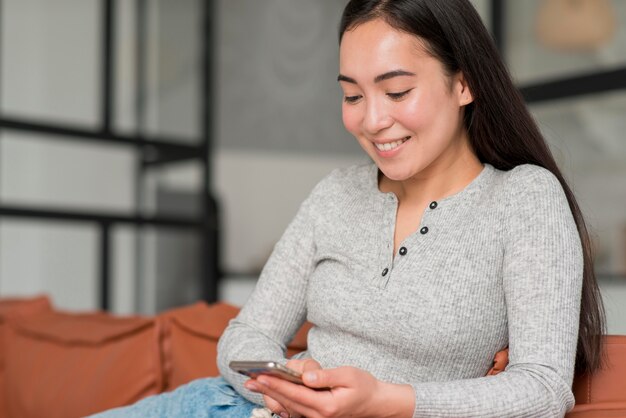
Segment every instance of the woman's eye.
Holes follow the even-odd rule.
[[[387,96],[394,100],[398,100],[401,99],[407,95],[412,89],[408,89],[408,90],[402,92],[394,93],[387,93]]]
[[[344,97],[344,101],[349,104],[353,104],[357,102],[361,97],[360,95],[356,95],[354,96],[346,96]]]

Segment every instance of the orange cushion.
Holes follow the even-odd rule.
[[[626,336],[619,336],[613,335],[604,337],[603,346],[606,351],[607,364],[600,370],[596,372],[591,376],[587,375],[577,376],[574,381],[573,390],[576,400],[577,405],[596,403],[610,403],[621,402],[626,403]]]
[[[237,315],[239,309],[225,304],[220,304],[209,306],[205,303],[200,302],[193,305],[174,309],[159,315],[163,329],[161,345],[163,352],[163,370],[165,374],[165,390],[171,390],[196,378],[219,375],[216,365],[217,340],[230,319]]]
[[[6,345],[6,379],[12,383],[6,387],[8,416],[24,418],[46,417],[51,418],[67,418],[83,416],[114,407],[133,403],[145,396],[161,392],[163,388],[160,353],[158,348],[159,326],[155,320],[138,317],[116,318],[104,313],[82,314],[70,314],[58,312],[50,312],[13,320],[8,323]]]
[[[162,347],[163,351],[165,380],[165,390],[172,390],[181,385],[198,378],[210,376],[217,376],[219,373],[216,362],[218,340],[231,319],[238,314],[240,309],[225,303],[217,303],[210,306],[203,302],[199,302],[193,305],[171,310],[162,314],[158,317],[163,323]],[[311,325],[306,323],[300,330],[288,348],[288,356],[306,349],[306,337]]]
[[[576,405],[570,412],[565,415],[565,418],[626,418],[626,402],[618,402],[614,403],[600,403]]]
[[[8,416],[5,397],[5,348],[5,342],[6,322],[14,318],[27,316],[46,311],[50,311],[51,307],[49,299],[44,296],[25,299],[18,298],[6,299],[0,300],[0,417]]]

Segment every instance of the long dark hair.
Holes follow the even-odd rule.
[[[570,188],[567,184],[534,120],[531,116],[519,91],[514,85],[506,67],[492,39],[473,6],[466,0],[351,0],[345,8],[340,25],[339,34],[340,43],[346,30],[350,30],[362,23],[379,18],[394,28],[421,38],[425,42],[428,52],[442,63],[449,76],[462,71],[475,100],[465,108],[464,125],[469,135],[470,143],[481,162],[488,163],[501,170],[509,170],[521,164],[533,164],[546,168],[558,178],[564,190],[581,239],[584,258],[583,282],[576,365],[576,373],[594,372],[602,365],[602,336],[605,332],[605,315],[593,267],[593,257],[591,243],[582,213]]]

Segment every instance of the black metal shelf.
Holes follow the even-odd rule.
[[[56,209],[27,206],[9,205],[0,205],[0,216],[8,217],[77,222],[85,222],[119,224],[128,224],[138,226],[153,226],[198,229],[196,228],[216,228],[215,221],[200,217],[195,218],[189,217],[163,216],[161,215],[148,217],[138,213],[127,215],[129,214],[110,212],[80,211],[69,209]]]
[[[626,89],[626,67],[619,68],[584,74],[575,75],[567,77],[556,78],[534,83],[520,87],[520,91],[528,103],[536,103],[595,94]]]
[[[26,133],[42,134],[46,139],[57,140],[77,140],[84,143],[96,142],[143,148],[143,162],[147,165],[154,165],[183,160],[204,158],[204,153],[206,149],[206,145],[197,140],[197,144],[183,142],[174,138],[147,138],[142,136],[117,134],[103,130],[92,130],[59,124],[34,122],[25,119],[0,117],[0,128]]]

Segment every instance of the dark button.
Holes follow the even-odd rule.
[[[382,275],[383,277],[387,275],[388,271],[389,271],[388,268],[384,268],[383,272],[382,270]]]
[[[424,226],[426,227],[422,227],[420,230],[420,233],[423,234],[429,233],[427,232],[429,231],[428,227]]]
[[[434,202],[431,202],[429,206],[431,210],[433,210],[437,208],[438,204],[436,201],[432,201]]]
[[[407,254],[407,250],[406,247],[401,247],[399,250],[399,254],[403,256]]]

